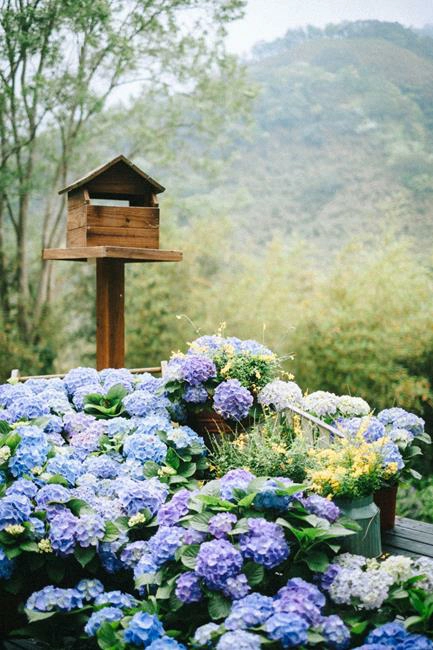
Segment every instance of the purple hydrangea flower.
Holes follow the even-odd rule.
[[[251,590],[247,578],[244,574],[240,574],[236,576],[228,578],[225,585],[224,591],[225,595],[234,600],[238,600],[243,598],[247,596]]]
[[[150,539],[148,543],[150,552],[155,563],[159,566],[174,558],[176,551],[183,543],[184,529],[177,526],[160,526],[157,532]]]
[[[302,617],[292,613],[276,613],[265,622],[264,628],[271,640],[279,641],[284,648],[298,647],[307,643],[307,637],[308,623]]]
[[[181,368],[181,378],[191,386],[198,386],[210,379],[216,377],[216,367],[212,360],[207,357],[208,356],[197,354],[188,354],[182,359]]]
[[[189,571],[180,575],[176,582],[176,586],[175,593],[177,598],[183,603],[187,604],[200,601],[203,595],[201,590],[199,577],[194,571]]]
[[[133,569],[137,565],[141,558],[148,550],[148,545],[146,541],[140,540],[139,541],[133,542],[126,545],[121,554],[120,558],[122,563],[129,568]]]
[[[234,497],[234,490],[246,490],[250,482],[256,477],[246,470],[240,469],[233,469],[228,472],[219,480],[221,497],[227,500],[232,500]]]
[[[325,640],[328,647],[334,650],[345,650],[349,647],[350,641],[350,631],[338,615],[332,615],[323,618],[319,629]]]
[[[240,383],[237,379],[230,379],[219,384],[216,389],[214,395],[214,405],[215,411],[221,415],[225,419],[240,421],[247,417],[254,400],[252,394],[244,387]]]
[[[149,614],[146,612],[138,612],[133,616],[125,630],[124,635],[125,642],[134,644],[140,647],[146,647],[153,641],[161,637],[164,633],[163,627],[157,616]]]
[[[124,612],[120,608],[116,607],[105,607],[100,610],[93,613],[90,617],[84,628],[85,633],[89,636],[95,636],[97,632],[103,623],[108,622],[112,622],[121,620],[124,616]]]
[[[157,516],[157,521],[159,525],[170,526],[174,525],[183,517],[188,514],[189,509],[188,508],[189,501],[192,495],[190,491],[186,489],[182,489],[175,493],[171,500],[160,507]]]
[[[272,598],[257,593],[253,593],[233,603],[231,611],[224,624],[228,630],[243,629],[260,626],[271,616],[274,614],[274,604]]]
[[[330,500],[318,495],[312,495],[300,501],[307,511],[332,523],[336,521],[340,515],[340,509]]]
[[[335,578],[341,570],[341,567],[336,564],[332,563],[328,565],[328,566],[325,572],[318,574],[317,579],[319,583],[321,589],[327,591],[333,582]]]
[[[226,512],[221,512],[210,518],[209,523],[209,533],[218,539],[224,538],[231,533],[232,529],[237,522],[237,518],[234,514]]]
[[[219,589],[224,589],[228,578],[236,576],[240,573],[243,563],[242,555],[231,543],[223,539],[203,543],[197,556],[196,573],[202,577],[210,588]]]
[[[64,430],[68,435],[73,436],[76,434],[86,432],[90,426],[97,422],[94,416],[88,414],[82,413],[77,413],[72,411],[67,413],[63,416]]]
[[[206,539],[206,533],[196,530],[192,528],[189,528],[185,530],[183,542],[185,545],[200,544]]]
[[[300,578],[291,578],[278,592],[278,599],[283,600],[292,597],[293,595],[302,597],[303,599],[308,600],[320,609],[325,606],[326,600],[324,596],[316,586]]]
[[[290,550],[285,538],[283,530],[279,525],[261,518],[250,518],[248,521],[248,532],[240,536],[239,543],[243,557],[249,559],[268,568],[273,568],[288,558]]]

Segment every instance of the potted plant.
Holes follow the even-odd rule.
[[[375,557],[381,554],[380,521],[379,510],[373,499],[374,494],[384,480],[390,480],[398,471],[397,464],[393,461],[385,462],[381,446],[376,443],[368,443],[360,432],[352,437],[342,437],[334,440],[329,446],[322,448],[320,446],[312,447],[309,452],[310,466],[307,470],[307,476],[311,483],[312,490],[323,496],[333,498],[344,514],[355,520],[361,527],[361,531],[351,538],[343,541],[345,550],[369,557]]]
[[[163,373],[166,394],[172,403],[172,407],[175,413],[183,415],[199,433],[213,435],[221,433],[231,433],[248,423],[249,418],[254,418],[259,408],[257,397],[261,389],[275,377],[279,368],[279,360],[273,352],[256,341],[250,340],[241,340],[235,337],[225,338],[219,335],[213,336],[202,336],[191,343],[186,353],[175,353],[168,362]]]

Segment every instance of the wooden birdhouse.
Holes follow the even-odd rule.
[[[96,259],[97,368],[123,367],[125,357],[124,324],[125,264],[132,262],[178,262],[182,260],[182,252],[174,250],[160,250],[159,245],[159,210],[157,197],[165,188],[141,170],[123,155],[120,155],[59,191],[60,195],[67,192],[67,243],[65,248],[43,249],[43,260],[85,261],[91,259]]]
[[[122,155],[120,155],[59,191],[60,195],[67,192],[67,248],[88,247],[106,245],[127,247],[159,249],[159,211],[157,195],[166,189]]]

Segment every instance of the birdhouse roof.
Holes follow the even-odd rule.
[[[154,188],[156,194],[163,192],[165,188],[144,172],[127,158],[122,154],[93,170],[84,176],[59,191],[60,194],[74,190],[88,183],[115,165],[121,162],[129,166],[133,173],[139,176]]]

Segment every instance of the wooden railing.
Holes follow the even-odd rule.
[[[19,369],[13,369],[11,373],[9,381],[11,380],[20,381],[25,381],[29,379],[51,379],[58,378],[63,379],[67,373],[56,374],[42,375],[35,375],[27,376],[21,375]],[[154,366],[156,367],[136,368],[128,370],[134,374],[144,374],[142,373],[160,374],[162,370],[161,366]]]

